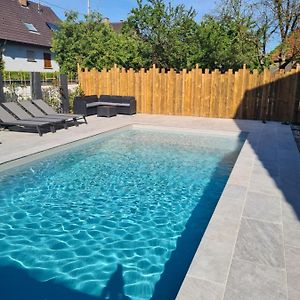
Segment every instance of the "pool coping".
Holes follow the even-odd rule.
[[[256,121],[243,121],[189,117],[151,116],[140,115],[136,117],[120,119],[122,124],[114,124],[107,129],[99,128],[95,134],[91,134],[79,139],[74,139],[71,143],[115,129],[126,126],[145,126],[172,127],[212,133],[221,132],[225,134],[239,134],[245,131],[249,133],[236,161],[226,185],[197,250],[176,299],[252,299],[256,297],[263,299],[290,299],[297,298],[300,293],[295,278],[299,278],[300,269],[295,271],[292,267],[296,261],[300,261],[300,223],[292,208],[292,194],[290,197],[285,191],[290,190],[299,196],[300,190],[296,180],[300,172],[300,157],[290,129],[279,123],[271,122],[266,124]],[[279,210],[278,219],[270,219],[271,215],[266,211],[260,215],[254,215],[250,208],[254,201],[253,193],[271,210]],[[260,251],[251,248],[251,242],[263,252],[261,246],[272,245],[272,251],[264,257],[260,257]],[[280,170],[278,174],[273,174],[273,166]],[[60,147],[69,143],[62,143],[54,147]],[[286,175],[291,182],[285,181]],[[236,122],[237,126],[231,126]]]

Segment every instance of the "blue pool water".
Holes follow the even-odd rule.
[[[174,299],[220,196],[242,145],[243,139],[234,136],[176,133],[150,130],[130,129],[101,138],[0,174],[0,299],[19,299],[20,295],[26,295],[26,299],[165,299]]]

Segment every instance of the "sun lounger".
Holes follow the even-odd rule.
[[[0,105],[0,126],[7,128],[11,126],[18,126],[28,128],[35,128],[41,137],[42,135],[41,128],[44,127],[50,127],[51,131],[55,133],[55,126],[48,122],[28,121],[17,120],[13,115],[12,115],[8,112],[2,107]]]
[[[40,99],[32,100],[32,102],[40,109],[45,113],[50,116],[60,116],[67,117],[74,120],[75,121],[81,119],[83,119],[86,124],[87,124],[87,121],[85,116],[80,114],[64,114],[58,113],[55,111],[54,111],[52,107],[47,104],[47,103]]]
[[[47,115],[44,113],[39,109],[33,103],[29,101],[20,101],[19,104],[34,117],[37,118],[44,118],[49,119],[49,121],[53,120],[57,120],[63,122],[70,120],[70,118],[57,115],[53,116]]]
[[[46,118],[38,117],[39,118],[33,117],[22,108],[15,102],[7,102],[2,104],[3,108],[4,107],[13,114],[19,119],[23,121],[30,121],[47,122],[51,123],[53,125],[63,125],[65,129],[67,129],[67,125],[65,121],[57,120]]]

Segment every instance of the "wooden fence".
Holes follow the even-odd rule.
[[[228,118],[251,119],[300,122],[300,111],[299,107],[300,91],[300,66],[288,72],[281,70],[273,74],[267,69],[260,73],[255,70],[251,72],[246,67],[236,72],[229,70],[225,73],[215,70],[211,72],[207,69],[203,71],[197,67],[191,71],[183,70],[181,72],[161,70],[154,66],[149,70],[142,69],[139,71],[120,69],[116,66],[110,70],[99,71],[95,70],[79,70],[78,74],[81,87],[86,95],[100,94],[111,95],[135,96],[137,101],[137,110],[141,113],[177,115]]]

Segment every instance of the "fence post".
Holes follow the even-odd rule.
[[[59,75],[60,89],[61,101],[62,105],[62,109],[63,113],[69,113],[69,103],[68,86],[68,79],[67,75],[63,74],[61,74]]]
[[[5,101],[4,94],[4,87],[3,78],[1,72],[0,73],[0,103],[3,103]]]
[[[41,79],[40,73],[36,72],[31,72],[30,77],[31,96],[32,99],[42,99]]]

